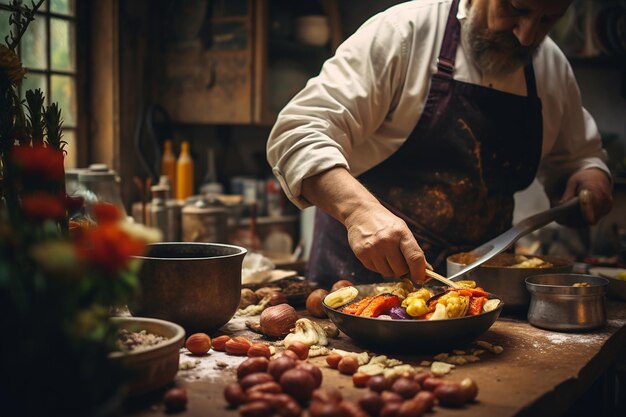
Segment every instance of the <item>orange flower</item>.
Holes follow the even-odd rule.
[[[50,219],[51,220],[58,220],[63,218],[66,214],[65,199],[54,194],[40,192],[24,196],[22,199],[22,206],[24,214],[29,219],[38,222]]]
[[[14,146],[11,155],[11,160],[16,167],[24,174],[26,181],[30,178],[35,179],[39,181],[44,180],[50,182],[63,180],[64,176],[63,152],[57,149],[41,146]]]
[[[97,223],[100,224],[112,223],[117,222],[123,219],[123,215],[119,209],[114,205],[110,203],[100,202],[102,203],[97,203],[92,207],[93,214]]]
[[[144,242],[133,238],[119,227],[116,223],[105,223],[93,228],[83,230],[77,243],[77,248],[81,257],[108,272],[115,272],[126,268],[133,256],[138,256],[144,253],[145,246]]]

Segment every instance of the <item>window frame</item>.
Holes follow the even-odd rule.
[[[45,46],[46,54],[45,69],[26,67],[28,74],[36,75],[43,78],[46,86],[45,105],[49,105],[56,99],[52,97],[52,77],[57,76],[71,77],[74,87],[74,95],[73,99],[76,112],[73,116],[75,122],[71,127],[64,123],[63,128],[64,133],[73,133],[72,152],[73,156],[70,161],[66,158],[66,169],[86,165],[88,161],[87,121],[88,85],[86,81],[88,68],[87,64],[88,36],[81,36],[88,28],[89,7],[88,2],[73,0],[73,8],[70,13],[66,14],[50,10],[50,0],[47,0],[35,14],[35,21],[43,21],[46,38]],[[65,70],[53,69],[52,60],[52,19],[58,19],[70,23],[73,35],[70,39],[73,44],[70,46],[74,64],[72,70]],[[16,47],[17,54],[23,61],[22,50],[22,39]],[[24,94],[24,86],[20,85],[18,91],[22,98]],[[62,117],[65,121],[66,110],[61,107]]]

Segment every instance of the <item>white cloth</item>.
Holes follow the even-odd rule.
[[[431,77],[436,71],[436,64],[444,34],[451,0],[420,0],[399,4],[371,18],[338,48],[334,57],[325,62],[319,75],[311,79],[280,113],[267,142],[267,159],[287,195],[300,209],[310,205],[301,195],[301,180],[335,167],[346,167],[355,177],[381,162],[397,150],[416,126],[427,98]],[[546,38],[539,48],[533,62],[539,96],[542,102],[543,122],[543,146],[538,178],[545,186],[551,180],[562,179],[578,170],[595,167],[609,172],[604,162],[606,158],[595,121],[582,106],[579,89],[572,70],[565,56],[551,39]],[[526,95],[526,82],[522,68],[503,79],[486,79],[468,58],[459,42],[456,57],[454,79],[470,83],[488,86],[514,94]],[[467,11],[466,0],[461,0],[457,16],[463,25]]]

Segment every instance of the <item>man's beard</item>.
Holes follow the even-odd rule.
[[[461,41],[464,48],[469,54],[471,59],[484,74],[497,77],[509,74],[530,63],[538,48],[534,45],[528,47],[522,46],[512,32],[491,32],[487,29],[486,23],[475,6],[468,10],[468,16],[461,29]]]

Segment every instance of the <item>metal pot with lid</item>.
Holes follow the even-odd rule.
[[[182,210],[182,240],[186,242],[202,242],[227,243],[228,235],[228,212],[226,206],[217,199],[208,197],[204,197],[184,206]]]

